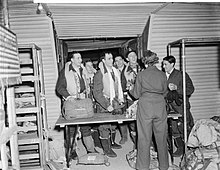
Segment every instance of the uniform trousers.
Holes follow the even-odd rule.
[[[169,167],[168,153],[167,138],[168,131],[167,130],[168,126],[167,125],[167,118],[165,108],[165,104],[164,102],[156,103],[148,103],[144,101],[139,100],[139,106],[137,116],[137,129],[138,133],[137,148],[137,159],[136,168],[139,170],[149,170],[150,162],[150,147],[152,143],[152,131],[154,134],[157,146],[159,166],[160,170],[167,170]]]
[[[117,124],[112,124],[114,123],[110,124],[101,124],[98,128],[101,140],[102,139],[106,139],[110,138],[112,133],[116,133]]]

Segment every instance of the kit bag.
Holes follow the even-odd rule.
[[[78,158],[77,163],[77,165],[101,165],[110,166],[110,163],[108,162],[108,158],[107,156],[100,153],[90,153],[86,154]]]
[[[208,170],[208,169],[210,170],[209,167],[209,166],[212,161],[212,159],[211,158],[207,158],[205,159],[203,154],[203,150],[202,152],[201,148],[197,148],[199,149],[193,150],[194,149],[187,151],[187,152],[184,156],[184,157],[181,162],[180,165],[180,169],[183,170]],[[211,170],[220,170],[219,169],[218,163],[217,166],[215,168],[211,168]],[[201,155],[202,156],[198,156],[196,153],[196,151],[199,151]],[[213,162],[215,162],[214,160]]]
[[[64,117],[68,120],[80,118],[87,118],[92,117],[94,116],[93,103],[91,99],[90,98],[86,98],[82,99],[77,98],[74,100],[69,100],[65,101],[63,106],[64,110]]]

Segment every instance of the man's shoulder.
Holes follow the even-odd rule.
[[[98,70],[94,75],[94,77],[98,77],[102,76],[102,74],[101,70]]]
[[[174,69],[173,71],[175,75],[179,75],[183,76],[183,71],[182,70]],[[186,71],[185,73],[188,75],[188,73]]]
[[[63,67],[59,72],[59,76],[65,75],[65,67]]]
[[[178,70],[179,69],[174,69],[173,72],[173,74],[182,74],[182,71]]]
[[[95,74],[102,74],[101,70],[100,69],[98,70],[97,71]]]
[[[139,77],[147,74],[148,72],[148,70],[146,69],[143,70],[137,73],[137,77],[138,75]]]

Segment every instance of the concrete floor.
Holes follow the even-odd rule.
[[[133,144],[130,138],[124,145],[122,145],[122,149],[117,150],[113,150],[116,152],[117,156],[116,158],[109,158],[109,160],[110,166],[100,165],[76,165],[77,161],[72,160],[70,163],[71,163],[70,167],[68,170],[108,170],[133,170],[129,165],[126,159],[126,154],[130,152],[133,148]],[[78,147],[77,152],[79,156],[86,154],[86,152],[84,146],[83,147],[82,143],[80,139],[78,142]],[[176,165],[179,165],[180,161],[180,158],[174,158],[174,165],[171,165],[169,169],[170,170],[178,169]],[[116,142],[118,142],[120,140],[120,136],[118,132],[117,133],[116,138]],[[60,167],[60,169],[67,170],[63,165],[59,165]],[[95,148],[101,153],[102,153],[102,150],[99,148]],[[156,170],[158,169],[153,169]]]
[[[108,160],[110,164],[110,166],[100,165],[76,165],[76,161],[71,161],[71,165],[70,170],[93,170],[91,169],[100,170],[133,170],[128,164],[126,160],[126,154],[130,151],[131,151],[133,147],[133,144],[130,139],[129,141],[124,144],[122,148],[123,149],[117,150],[113,150],[116,152],[117,156],[116,158],[109,158]],[[82,147],[80,147],[79,150],[81,150],[78,152],[80,157],[81,154],[82,156],[82,152],[80,152],[82,150],[83,150],[83,154],[85,154],[84,148]],[[98,148],[95,148],[101,153],[103,153],[102,149]]]

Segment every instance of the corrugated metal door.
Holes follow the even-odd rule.
[[[220,36],[220,15],[216,13],[213,13],[212,9],[207,9],[201,14],[202,11],[194,11],[190,7],[185,15],[184,8],[178,10],[178,15],[166,15],[166,13],[160,14],[152,14],[150,20],[149,32],[148,37],[147,48],[155,51],[158,55],[161,62],[163,57],[167,55],[166,47],[168,43],[178,40],[182,38],[192,38],[213,37]],[[220,46],[215,45],[213,46],[206,46],[186,47],[186,70],[192,79],[196,89],[194,93],[190,99],[192,107],[192,113],[195,119],[205,118],[209,118],[214,115],[219,115],[220,111],[219,105],[220,103],[220,81],[219,72],[220,74],[219,66],[220,62],[219,49]],[[176,56],[177,60],[176,68],[179,68],[179,48],[172,48],[172,55]],[[168,13],[171,13],[172,10],[168,9]],[[190,8],[193,11],[190,12]],[[159,68],[162,65],[158,65]],[[204,10],[203,8],[200,10]]]

